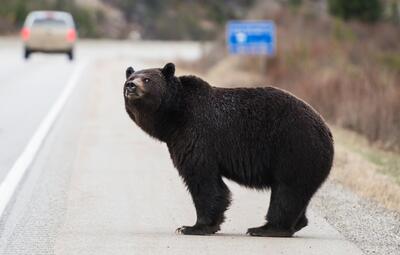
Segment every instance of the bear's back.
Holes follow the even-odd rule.
[[[272,176],[276,169],[286,162],[287,155],[295,151],[308,153],[301,156],[303,162],[293,162],[297,164],[308,163],[308,158],[322,153],[321,157],[333,157],[332,138],[329,129],[320,115],[310,106],[300,99],[285,91],[272,87],[250,88],[222,88],[212,87],[197,80],[198,83],[191,83],[188,87],[183,84],[184,96],[184,108],[186,123],[181,137],[182,141],[192,141],[195,137],[194,147],[198,147],[205,157],[216,160],[224,176],[247,186],[258,187],[268,186],[267,180],[273,180]],[[244,176],[237,174],[244,173],[251,167],[253,173],[259,174]]]

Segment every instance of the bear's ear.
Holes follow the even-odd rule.
[[[174,76],[175,72],[175,65],[172,63],[168,63],[163,67],[162,71],[161,69],[163,75],[167,78],[170,78]]]
[[[131,66],[127,68],[126,71],[126,79],[128,79],[131,75],[132,74],[134,73],[134,70]]]

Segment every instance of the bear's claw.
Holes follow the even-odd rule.
[[[176,229],[175,232],[177,234],[184,234],[183,230],[188,226],[183,226],[181,227]]]
[[[183,226],[179,228],[177,228],[175,232],[176,234],[191,235],[207,235],[214,234],[221,229],[217,226],[196,226],[196,225],[191,227],[189,226]]]

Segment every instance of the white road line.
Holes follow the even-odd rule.
[[[78,80],[88,63],[89,62],[81,62],[75,69],[66,86],[59,97],[41,123],[22,153],[9,171],[6,177],[0,185],[0,218],[1,218],[7,206],[25,173],[34,159],[51,128],[78,82]]]

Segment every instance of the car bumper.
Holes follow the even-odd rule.
[[[66,42],[51,43],[41,42],[34,42],[26,41],[24,45],[26,49],[29,49],[30,51],[45,52],[67,52],[73,49],[74,47],[74,43]]]

